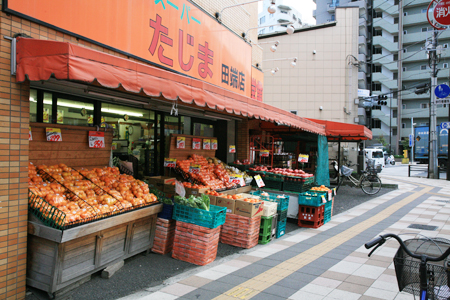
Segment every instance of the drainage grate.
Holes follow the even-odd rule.
[[[433,226],[420,224],[412,224],[408,226],[408,228],[424,230],[433,231],[437,230],[438,228],[437,226]]]

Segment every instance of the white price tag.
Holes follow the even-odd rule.
[[[327,201],[324,195],[321,195],[322,203],[326,203]]]
[[[104,132],[93,131],[89,131],[89,147],[92,148],[105,148],[104,136]]]
[[[177,181],[175,181],[175,192],[182,197],[185,197],[186,193],[185,189],[181,182]]]
[[[328,201],[331,201],[332,199],[332,190],[329,190],[328,193]]]
[[[254,175],[254,178],[259,188],[264,187],[265,185],[260,175],[256,175],[255,177]]]

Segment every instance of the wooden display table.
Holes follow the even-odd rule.
[[[153,205],[108,218],[65,230],[59,230],[44,225],[33,215],[29,214],[28,231],[27,277],[27,285],[46,291],[52,298],[60,289],[69,290],[90,275],[111,265],[144,251],[149,251],[153,244],[157,215],[162,209],[162,204]]]

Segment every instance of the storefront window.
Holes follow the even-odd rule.
[[[30,105],[30,122],[37,122],[37,90],[33,89],[30,89],[30,99],[29,97]]]
[[[52,123],[52,94],[50,93],[45,92],[44,94],[43,107],[43,122],[46,123]]]
[[[214,137],[214,126],[209,124],[198,123],[194,123],[193,126],[193,135],[197,136]]]
[[[57,99],[57,113],[56,124],[63,124],[83,126],[92,126],[94,123],[93,117],[94,107],[93,103],[81,101],[77,101],[60,98]]]

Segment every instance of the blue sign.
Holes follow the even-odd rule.
[[[450,122],[443,122],[440,124],[440,128],[443,129],[450,129]]]
[[[448,85],[444,84],[439,84],[435,89],[435,93],[436,97],[441,98],[446,98],[450,93],[450,87]]]
[[[409,147],[413,147],[414,145],[414,136],[415,135],[411,134],[409,136]]]

